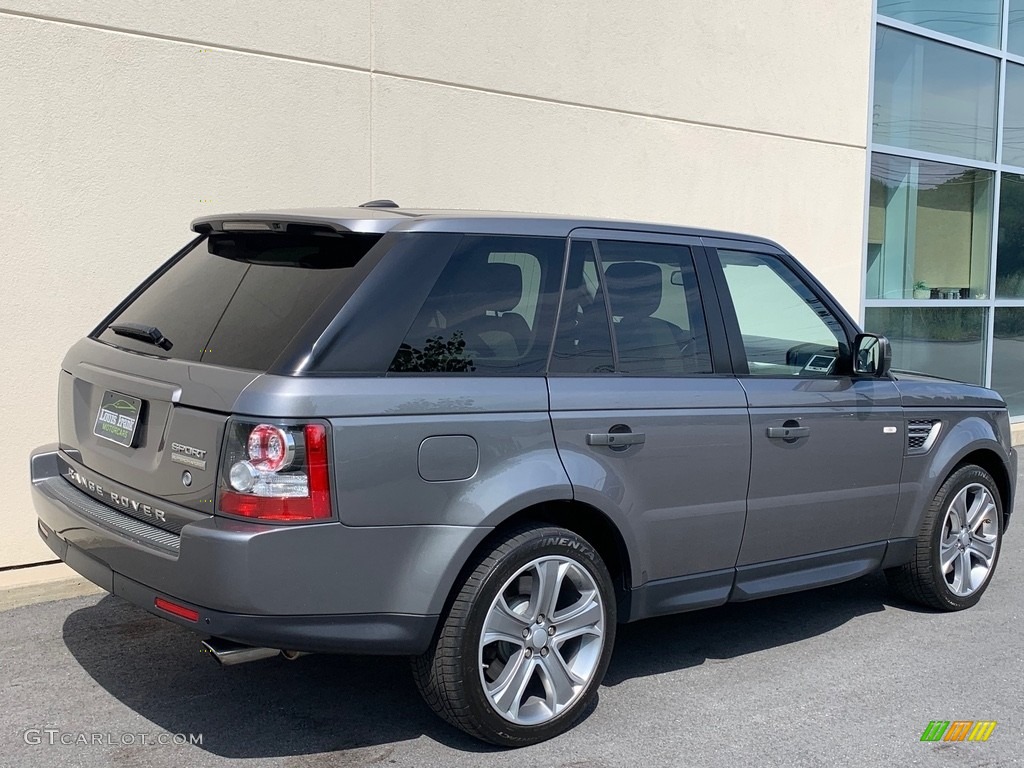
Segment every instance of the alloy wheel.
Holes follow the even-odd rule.
[[[551,555],[538,558],[525,565],[507,580],[491,604],[483,624],[478,651],[481,681],[488,702],[500,716],[519,725],[537,725],[551,720],[572,705],[585,690],[599,664],[605,639],[605,610],[598,587],[592,575],[582,565],[567,557]]]

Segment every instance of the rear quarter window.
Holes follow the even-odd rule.
[[[544,238],[466,235],[459,242],[416,315],[396,352],[389,368],[390,374],[431,373],[503,375],[539,374],[545,370],[553,331],[553,321],[561,279],[565,242],[562,238]]]

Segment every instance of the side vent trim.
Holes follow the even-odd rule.
[[[918,455],[927,453],[935,443],[942,426],[941,420],[935,419],[908,419],[907,424],[907,455]]]

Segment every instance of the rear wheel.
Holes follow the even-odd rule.
[[[965,465],[953,472],[940,488],[928,509],[918,538],[915,556],[908,564],[885,571],[890,584],[908,599],[933,608],[949,611],[963,610],[977,603],[988,586],[997,563],[1001,541],[1003,514],[1000,497],[995,482],[989,473],[977,465]]]
[[[555,527],[520,528],[481,559],[462,585],[430,649],[412,664],[417,685],[428,704],[444,719],[475,737],[504,746],[526,746],[568,731],[593,705],[611,655],[616,623],[615,599],[610,576],[597,551],[584,539],[571,531]]]

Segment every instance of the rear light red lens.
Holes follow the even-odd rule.
[[[250,460],[256,468],[263,471],[276,472],[286,467],[291,461],[294,455],[294,442],[284,429],[269,424],[260,424],[251,431],[247,443],[247,451]]]
[[[305,475],[307,487],[306,494],[302,496],[288,495],[262,495],[258,493],[241,492],[222,486],[219,499],[219,511],[226,514],[265,521],[285,522],[328,519],[332,516],[326,428],[319,424],[308,424],[292,430],[293,434],[301,428],[304,445],[304,457],[293,469]],[[265,445],[272,452],[272,442],[280,438],[270,430],[284,433],[286,429],[267,425],[258,425],[250,434],[247,444],[247,451],[255,466],[262,471],[269,471],[266,465],[258,466],[253,452],[255,443],[259,452]],[[287,435],[288,445],[294,445],[291,435]],[[288,460],[296,453],[292,447]]]
[[[310,424],[305,426],[307,468],[309,480],[310,506],[313,518],[326,518],[331,516],[330,489],[326,432],[325,428],[321,425]]]
[[[154,603],[156,607],[166,612],[192,622],[198,622],[199,618],[199,613],[192,609],[177,604],[160,597],[156,597]]]

